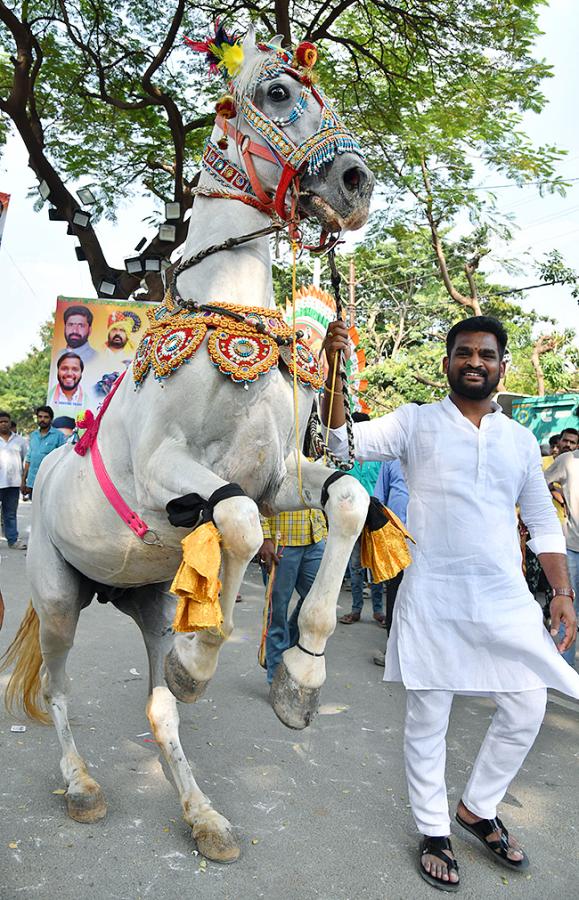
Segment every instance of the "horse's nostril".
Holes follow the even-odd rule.
[[[346,188],[352,192],[360,192],[366,180],[365,172],[357,166],[353,166],[346,170],[343,175],[343,181]]]

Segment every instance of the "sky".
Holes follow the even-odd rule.
[[[48,221],[47,203],[39,213],[33,210],[33,198],[27,195],[36,187],[36,178],[27,166],[26,150],[17,136],[9,140],[0,160],[0,190],[12,194],[0,252],[0,270],[3,288],[0,306],[0,369],[20,360],[37,341],[40,326],[49,319],[54,310],[57,296],[96,297],[86,263],[77,261],[74,249],[77,240],[66,235],[66,223]],[[579,118],[575,115],[579,80],[579,57],[576,40],[579,11],[577,0],[554,0],[541,14],[540,25],[544,35],[537,42],[537,54],[554,65],[555,77],[543,83],[549,103],[540,115],[528,113],[523,127],[535,143],[555,143],[569,152],[559,167],[559,173],[568,178],[579,177]],[[541,198],[534,187],[500,187],[496,189],[501,210],[515,213],[518,229],[514,242],[507,248],[496,245],[497,254],[520,257],[524,264],[528,250],[537,258],[555,247],[561,251],[568,265],[579,271],[579,182],[568,190],[567,197],[551,196]],[[138,199],[120,210],[117,224],[99,223],[97,230],[110,264],[122,266],[124,256],[130,256],[136,239],[146,235],[152,236],[150,226],[140,223],[151,211],[148,202]],[[520,305],[556,319],[559,327],[579,328],[579,307],[567,287],[555,286],[531,291]],[[503,283],[517,287],[537,282],[536,274],[528,261],[526,269],[519,278],[494,271]],[[482,180],[489,185],[507,185],[503,177],[490,173]],[[492,264],[485,262],[485,271],[493,271]]]

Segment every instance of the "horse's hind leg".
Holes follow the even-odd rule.
[[[230,823],[219,813],[213,809],[209,800],[198,787],[180,742],[179,731],[179,718],[175,696],[164,684],[163,661],[173,641],[170,627],[175,609],[175,598],[163,585],[154,585],[132,591],[128,602],[115,603],[120,609],[133,617],[141,629],[149,658],[150,688],[147,706],[147,714],[152,731],[165,759],[178,792],[185,820],[190,826],[199,851],[208,858],[220,862],[234,862],[238,857],[240,851],[234,837]]]
[[[211,629],[197,632],[194,637],[180,634],[176,635],[174,645],[165,662],[165,674],[167,683],[177,698],[185,702],[192,702],[198,699],[204,691],[216,668],[220,649],[233,630],[233,613],[236,597],[248,564],[262,544],[263,537],[256,504],[249,497],[226,498],[215,506],[214,521],[222,537],[222,587],[220,599],[224,621],[221,635]]]
[[[49,540],[40,538],[37,533],[30,547],[27,563],[32,588],[33,604],[40,621],[40,642],[43,660],[42,673],[42,687],[45,701],[54,723],[62,751],[60,766],[66,787],[66,798],[69,816],[77,821],[90,823],[105,817],[106,805],[100,786],[87,772],[86,764],[78,752],[68,721],[66,660],[72,646],[82,602],[80,575],[65,562]]]

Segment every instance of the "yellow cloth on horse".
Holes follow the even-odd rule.
[[[171,586],[171,591],[180,597],[173,623],[173,629],[177,632],[189,632],[213,628],[221,630],[223,619],[219,598],[221,583],[218,578],[221,564],[220,537],[219,533],[213,522],[206,522],[182,540],[183,559]]]
[[[415,542],[399,518],[390,510],[380,504],[380,513],[384,523],[381,527],[372,529],[370,523],[366,524],[362,532],[361,547],[361,563],[363,567],[370,569],[373,583],[380,583],[395,577],[398,573],[410,565],[412,559],[405,538]]]

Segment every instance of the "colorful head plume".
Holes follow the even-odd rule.
[[[241,44],[239,35],[229,34],[217,19],[215,26],[215,34],[204,41],[194,41],[187,37],[183,38],[190,48],[197,52],[205,53],[210,74],[218,74],[220,69],[225,68],[229,77],[235,76],[243,64],[243,48]]]

